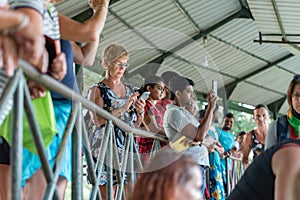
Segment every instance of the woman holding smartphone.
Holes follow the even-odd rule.
[[[145,101],[142,99],[138,99],[138,94],[132,85],[122,82],[121,79],[123,76],[126,69],[129,65],[128,63],[129,55],[128,51],[122,46],[116,44],[112,44],[104,49],[102,56],[102,64],[106,71],[106,74],[103,80],[97,84],[91,87],[88,93],[88,99],[112,114],[114,116],[119,118],[129,125],[135,127],[139,127],[143,120],[144,116],[144,111]],[[89,137],[93,157],[95,161],[97,161],[98,155],[101,150],[100,147],[105,128],[106,120],[100,116],[90,111],[90,115],[94,125],[93,132],[89,133]],[[120,161],[122,158],[124,148],[125,136],[125,132],[118,127],[114,125],[114,131],[116,138],[116,142],[119,153]],[[99,186],[102,198],[103,199],[115,199],[112,197],[106,197],[106,187],[107,181],[106,177],[107,173],[106,167],[108,166],[103,165],[99,182]],[[114,194],[116,190],[117,178],[114,174],[113,180],[114,188]]]
[[[164,92],[164,83],[162,78],[154,75],[150,75],[145,78],[144,84],[141,88],[140,92],[142,93],[141,97],[148,93],[149,97],[146,99],[145,114],[143,124],[148,131],[159,134],[164,135],[166,134],[163,128],[163,112],[156,107],[156,102],[161,99]],[[137,135],[136,140],[138,144],[140,155],[142,163],[144,163],[148,161],[150,157],[152,150],[154,139],[138,136]],[[165,142],[160,142],[161,147],[168,144]]]

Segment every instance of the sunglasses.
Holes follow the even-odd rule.
[[[114,62],[112,63],[118,67],[125,67],[125,68],[129,67],[129,64],[127,63],[123,63],[125,64],[118,62]]]

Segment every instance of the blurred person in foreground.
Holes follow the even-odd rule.
[[[295,200],[294,186],[297,180],[300,169],[300,161],[299,157],[300,153],[300,140],[287,139],[269,148],[258,156],[254,160],[247,168],[245,172],[227,199],[228,200],[252,200],[256,199],[271,200]],[[299,191],[299,188],[296,189]]]
[[[8,7],[4,7],[1,0],[1,6],[2,6],[0,14],[1,21],[0,42],[0,68],[4,67],[7,76],[11,77],[18,66],[18,59],[23,59],[43,73],[47,73],[48,61],[48,54],[45,48],[45,40],[43,30],[43,10],[45,3],[43,0],[31,1],[27,0],[21,1],[15,1],[9,1],[11,10],[8,10]],[[0,154],[1,152],[0,161],[0,178],[2,182],[0,189],[0,199],[10,199],[10,164],[10,146],[3,137],[0,137]],[[59,58],[60,62],[65,62],[62,53]],[[5,112],[8,114],[11,108],[6,108]],[[59,62],[57,66],[62,66]],[[62,78],[63,74],[62,72],[62,76],[57,78]],[[4,79],[8,77],[3,77]],[[14,19],[18,18],[18,20]]]
[[[67,66],[66,74],[60,82],[77,93],[80,93],[74,72],[74,63],[86,66],[93,66],[99,43],[99,38],[105,23],[108,11],[109,1],[107,0],[89,0],[89,5],[93,11],[93,15],[88,19],[81,23],[67,17],[57,12],[53,5],[61,1],[59,0],[46,0],[47,5],[45,12],[51,16],[44,16],[44,30],[54,30],[54,28],[50,29],[49,20],[58,23],[59,30],[55,29],[60,35],[60,43],[61,51],[65,53],[66,56]],[[51,91],[51,95],[54,107],[57,131],[55,136],[46,151],[50,165],[53,166],[55,162],[57,155],[72,108],[72,100],[58,93]],[[23,167],[23,177],[26,181],[25,190],[28,199],[36,198],[37,199],[42,198],[47,185],[38,156],[34,155],[24,149],[23,154],[23,162],[26,163]],[[64,152],[61,159],[65,161],[60,165],[59,178],[57,183],[58,187],[58,191],[61,199],[65,197],[65,192],[68,182],[72,180],[72,141],[70,137],[64,149]],[[79,45],[75,42],[84,42],[84,44]],[[49,34],[48,31],[44,34]]]
[[[67,67],[67,71],[66,75],[61,77],[62,81],[61,82],[76,92],[79,92],[76,82],[73,67],[73,62],[89,66],[93,64],[97,50],[100,34],[103,29],[107,13],[109,1],[105,0],[90,0],[89,3],[95,14],[89,19],[82,23],[70,19],[56,12],[54,6],[43,1],[40,12],[43,13],[44,23],[44,33],[52,38],[59,39],[59,33],[58,26],[60,29],[60,34],[61,38],[74,40],[73,42],[61,39],[60,41],[61,51],[66,54]],[[47,183],[46,183],[38,156],[24,148],[23,151],[23,171],[22,176],[24,189],[27,199],[41,199],[42,197]],[[51,91],[52,100],[54,105],[56,122],[58,132],[52,141],[49,148],[46,149],[47,154],[50,165],[54,164],[55,157],[60,144],[69,115],[71,111],[72,101],[57,93]],[[62,157],[66,161],[61,165],[58,183],[58,191],[61,199],[64,199],[64,194],[68,181],[71,181],[71,141],[70,139]],[[20,3],[28,3],[28,5],[34,5],[38,3],[38,1],[34,3],[24,1],[15,3],[20,8],[25,5],[20,5]],[[79,41],[86,43],[80,46],[74,43],[74,41]],[[39,97],[42,92],[39,92],[31,96],[35,98]],[[53,0],[50,3],[56,3],[59,1]],[[39,87],[41,91],[46,89],[43,87]],[[58,73],[54,72],[53,75],[57,76]],[[73,31],[78,29],[81,31]],[[28,183],[25,185],[25,180]]]
[[[202,200],[202,196],[200,192],[202,184],[202,175],[198,164],[192,157],[188,155],[175,152],[172,149],[166,148],[161,150],[153,157],[140,175],[135,185],[134,191],[129,200],[175,200],[180,200],[184,199],[193,200]]]
[[[10,77],[14,74],[14,70],[18,67],[18,60],[19,58],[23,59],[35,67],[41,72],[44,73],[47,71],[48,57],[47,53],[44,47],[45,41],[43,34],[43,20],[41,12],[44,2],[43,0],[38,0],[31,4],[26,7],[12,7],[9,9],[9,3],[15,3],[15,1],[0,0],[0,18],[1,22],[0,27],[0,69],[4,68],[7,76]]]

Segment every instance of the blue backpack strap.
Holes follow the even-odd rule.
[[[288,138],[288,122],[286,114],[285,116],[282,116],[278,118],[277,123],[277,142],[281,141]]]

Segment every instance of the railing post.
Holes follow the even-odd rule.
[[[119,157],[118,149],[116,141],[116,136],[114,135],[112,135],[113,153],[113,157],[117,159],[114,159],[113,166],[117,175],[117,179],[118,183],[120,183],[124,180],[122,176],[120,164],[121,163]]]
[[[83,128],[83,133],[82,137],[84,146],[84,152],[86,160],[87,167],[90,179],[92,185],[94,185],[91,192],[90,197],[91,200],[97,199],[96,198],[96,194],[98,198],[101,199],[101,196],[100,191],[98,185],[98,181],[95,170],[93,156],[92,158],[92,153],[88,138],[88,134],[84,123],[82,124]]]
[[[228,196],[230,192],[230,174],[229,163],[228,165],[229,158],[227,157],[225,158],[226,170],[226,188],[227,190],[226,195]]]
[[[88,139],[88,134],[84,122],[82,123],[83,131],[83,144],[84,152],[86,160],[87,168],[89,175],[91,183],[93,186],[90,196],[90,199],[92,200],[96,198],[96,194],[98,198],[101,199],[100,191],[99,190],[98,183],[95,171],[94,162],[92,156],[91,148]]]
[[[156,152],[160,149],[161,149],[160,141],[157,139],[155,139],[154,138],[152,147],[151,152],[149,158],[150,160],[154,155],[155,157]]]
[[[113,194],[113,141],[112,137],[114,137],[113,134],[113,126],[111,121],[108,121],[109,127],[111,127],[108,132],[108,146],[106,156],[106,163],[107,177],[106,190],[106,194],[107,200],[112,200],[114,199]],[[118,159],[118,156],[117,158],[114,159]]]
[[[128,194],[131,194],[133,192],[135,179],[134,162],[134,144],[135,146],[134,138],[132,133],[129,133],[130,141],[129,145],[130,145],[129,151],[128,166]]]
[[[72,135],[72,162],[72,200],[80,200],[83,198],[82,193],[82,144],[81,146],[82,138],[82,115],[78,115],[77,118],[77,122],[75,125],[75,129]],[[79,104],[79,110],[81,110],[81,103],[76,102],[74,102]]]
[[[130,146],[131,140],[130,133],[127,132],[126,135],[124,147],[124,151],[121,163],[121,169],[122,177],[126,176],[125,175],[127,167],[126,168],[128,159]],[[123,178],[121,182],[120,181],[119,186],[117,190],[116,198],[117,200],[121,200],[124,188],[124,178]]]
[[[24,80],[21,78],[14,96],[14,106],[12,119],[13,123],[11,135],[12,139],[11,158],[11,191],[12,197],[11,195],[12,200],[17,200],[21,199],[21,188],[22,166],[22,157],[23,135],[23,116],[24,94],[23,95],[24,88]]]
[[[14,94],[14,92],[16,89],[19,83],[21,77],[23,77],[23,74],[22,69],[19,68],[16,72],[14,76],[10,79],[8,81],[4,88],[0,97],[0,121],[6,117],[1,115],[7,115],[9,111],[9,110],[8,107],[11,102],[10,103],[11,98]],[[6,110],[7,108],[8,110]],[[12,108],[12,105],[11,106]]]
[[[27,87],[24,87],[24,106],[28,123],[31,130],[32,135],[35,146],[37,150],[37,151],[45,176],[48,185],[55,185],[56,187],[56,183],[53,182],[53,174],[52,169],[49,164],[45,151],[45,148],[43,140],[41,135],[42,135],[40,130],[36,119],[34,115],[34,112],[29,91]],[[55,187],[54,199],[59,200],[58,191],[57,193],[57,188]],[[44,195],[43,199],[45,200],[48,199],[53,198],[48,196]]]
[[[68,141],[71,140],[71,135],[74,129],[75,122],[78,114],[79,113],[78,109],[78,102],[77,104],[76,102],[72,108],[71,113],[68,120],[60,145],[59,149],[56,156],[54,165],[53,170],[54,168],[53,182],[57,182],[58,181],[61,164],[63,162],[62,158],[66,147],[68,145]],[[56,185],[51,184],[53,185],[48,185],[45,192],[45,196],[47,196],[52,197],[56,187]]]
[[[121,129],[126,132],[126,137],[124,150],[120,170],[116,166],[117,176],[120,182],[120,185],[117,189],[117,199],[126,198],[123,191],[124,187],[124,179],[125,173],[129,168],[129,175],[128,179],[131,180],[131,188],[133,188],[135,177],[134,168],[136,163],[139,169],[143,169],[140,161],[138,152],[134,143],[133,133],[146,137],[157,138],[163,141],[167,140],[162,136],[132,127],[121,120],[113,116],[93,103],[89,101],[83,96],[78,94],[47,75],[40,74],[37,70],[22,60],[19,63],[21,68],[30,79],[40,83],[51,90],[71,99],[75,102],[80,102],[87,110],[94,110],[96,114],[106,119],[109,123],[106,124],[105,132],[100,147],[101,150],[98,156],[97,162],[93,170],[93,159],[91,155],[91,150],[88,143],[87,132],[82,127],[82,115],[77,119],[76,130],[72,136],[73,138],[73,166],[72,199],[82,199],[82,168],[81,143],[82,131],[84,134],[85,151],[87,156],[87,163],[92,171],[91,176],[93,182],[93,186],[90,198],[91,200],[96,198],[96,193],[101,200],[101,198],[98,183],[100,176],[101,168],[103,165],[105,156],[107,155],[111,156],[116,153],[114,148],[115,146],[114,136],[112,129],[113,126],[117,126]],[[35,143],[45,174],[49,188],[55,188],[55,194],[54,199],[58,199],[57,188],[53,186],[56,185],[57,171],[55,171],[54,177],[44,152],[44,147],[40,132],[37,126],[36,120],[33,116],[29,116],[32,112],[31,101],[27,87],[25,93],[25,108],[28,119]],[[109,166],[112,167],[120,164],[118,155]],[[52,199],[50,194],[48,198],[44,196],[44,199]],[[59,158],[58,158],[56,164],[59,166]],[[108,142],[110,142],[109,149],[107,149]],[[134,153],[137,159],[133,160]],[[129,159],[128,157],[129,151],[131,154]],[[112,181],[108,181],[108,185],[112,183]],[[0,101],[0,109],[2,108]],[[58,152],[58,157],[61,156]]]

